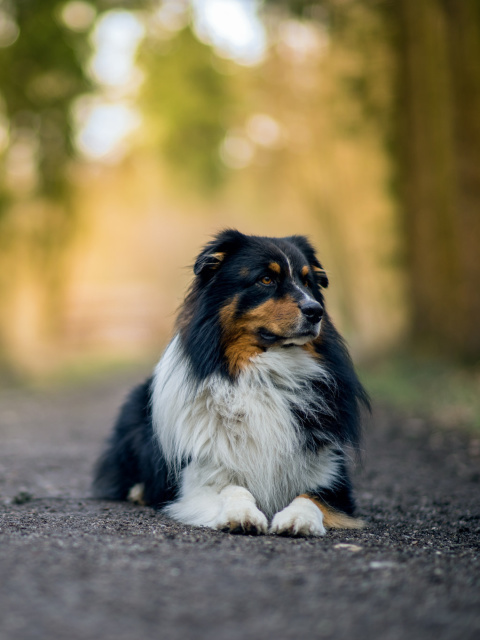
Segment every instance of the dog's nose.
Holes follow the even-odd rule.
[[[321,319],[323,315],[323,309],[321,305],[317,302],[313,301],[309,301],[299,306],[300,310],[307,319],[314,324],[318,323]]]

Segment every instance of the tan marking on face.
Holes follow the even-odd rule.
[[[297,497],[306,498],[313,502],[323,513],[323,521],[326,528],[343,529],[361,529],[365,527],[365,523],[360,519],[349,516],[341,512],[334,510],[319,499],[307,494],[303,494]]]
[[[306,278],[309,272],[309,268],[306,264],[305,266],[303,266],[301,270],[301,274],[303,278]]]
[[[259,306],[251,310],[244,314],[243,319],[251,330],[256,330],[263,327],[275,334],[280,335],[286,335],[295,330],[295,327],[301,315],[297,302],[289,296],[277,300],[271,299]]]
[[[295,331],[299,319],[301,315],[298,305],[293,298],[288,296],[279,300],[270,299],[261,305],[248,311],[240,317],[235,317],[238,301],[237,296],[220,311],[220,321],[222,328],[222,338],[225,356],[227,361],[230,374],[235,376],[248,365],[252,357],[264,351],[264,347],[260,343],[257,333],[261,327],[279,336],[286,336]]]
[[[272,271],[278,274],[282,273],[281,272],[281,269],[280,265],[276,262],[271,262],[270,264],[269,262],[268,268]]]
[[[244,332],[243,323],[234,318],[238,302],[238,295],[231,302],[221,309],[220,314],[220,322],[222,329],[222,339],[224,347],[224,351],[230,375],[235,376],[248,365],[251,358],[263,351],[256,338],[249,333]]]
[[[248,277],[250,273],[248,268],[246,267],[242,267],[242,269],[240,271],[240,275],[243,277]]]

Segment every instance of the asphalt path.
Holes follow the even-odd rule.
[[[310,638],[345,640],[479,640],[480,632],[480,435],[460,434],[413,417],[405,417],[377,407],[367,425],[363,461],[355,471],[359,514],[368,524],[363,531],[330,532],[321,539],[237,536],[178,524],[151,509],[128,504],[97,501],[89,497],[91,468],[119,405],[132,380],[126,375],[115,379],[49,391],[3,390],[0,394],[0,640],[132,640],[153,638],[191,640],[291,639]]]

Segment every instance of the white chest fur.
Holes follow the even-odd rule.
[[[199,384],[194,384],[189,374],[187,361],[177,336],[170,344],[155,370],[152,411],[155,431],[166,458],[179,469],[181,462],[189,459],[195,468],[195,481],[221,488],[229,483],[246,487],[253,494],[259,506],[268,516],[287,505],[297,495],[318,486],[330,486],[336,472],[337,458],[328,446],[318,454],[305,450],[302,431],[298,429],[292,409],[292,405],[305,413],[315,413],[318,420],[330,410],[320,397],[313,398],[309,380],[322,378],[328,382],[328,375],[320,364],[299,346],[286,349],[272,349],[252,359],[251,365],[233,382],[218,375],[211,376]]]

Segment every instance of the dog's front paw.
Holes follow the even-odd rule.
[[[298,497],[289,505],[274,516],[270,529],[270,533],[285,536],[321,536],[325,534],[325,528],[323,524],[323,515],[321,511],[313,502],[306,498]]]
[[[257,509],[257,513],[236,513],[231,515],[225,523],[220,523],[217,528],[225,532],[233,534],[259,535],[268,533],[268,523],[266,517]]]
[[[246,534],[253,535],[266,534],[268,530],[268,523],[266,517],[255,505],[255,501],[253,497],[247,490],[240,487],[230,487],[223,492],[224,504],[215,524],[217,529],[235,534]]]

